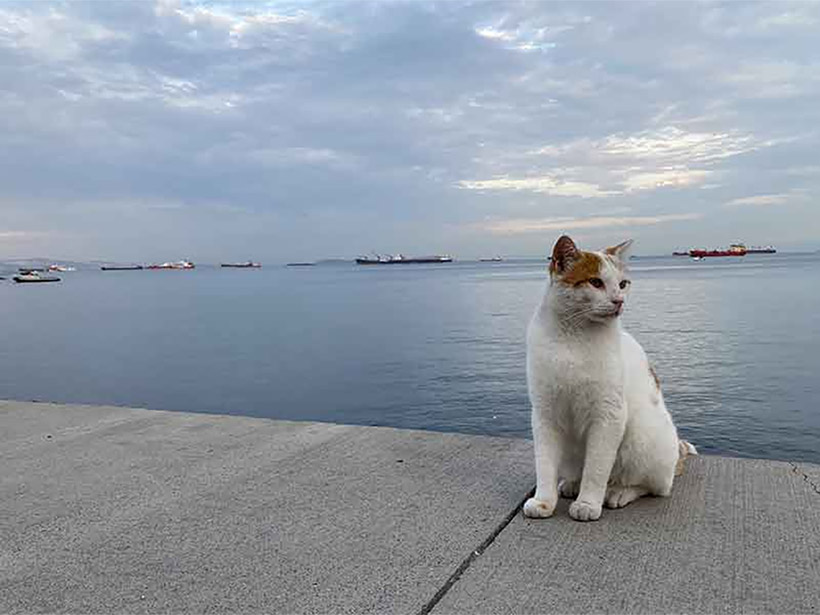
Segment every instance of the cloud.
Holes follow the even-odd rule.
[[[612,135],[595,144],[595,148],[605,155],[630,159],[655,161],[660,164],[680,164],[713,163],[723,159],[753,151],[766,145],[757,141],[753,135],[736,132],[699,132],[689,131],[673,126],[667,126],[662,128],[642,131],[633,135]]]
[[[628,171],[622,183],[627,191],[655,190],[662,188],[682,188],[701,183],[711,176],[712,171],[706,170],[695,170],[681,167],[679,168],[665,168],[650,172],[636,171]]]
[[[489,191],[497,190],[526,191],[548,194],[554,196],[560,196],[590,198],[601,198],[618,194],[617,192],[601,190],[599,186],[588,183],[573,181],[566,181],[548,176],[520,178],[499,178],[488,180],[479,180],[473,181],[463,180],[457,183],[459,187],[470,190]]]
[[[0,231],[0,239],[22,239],[34,237],[43,235],[43,232],[13,231]]]
[[[776,194],[758,195],[733,199],[724,204],[725,207],[772,206],[782,205],[786,204],[796,196],[792,193],[786,193],[784,194]]]
[[[714,174],[724,160],[772,146],[772,142],[763,141],[750,134],[738,132],[703,132],[689,131],[673,126],[667,126],[659,129],[643,130],[633,134],[617,133],[595,140],[584,138],[538,148],[519,156],[523,160],[556,160],[565,166],[558,175],[553,167],[549,173],[540,176],[517,178],[506,176],[483,180],[460,180],[458,187],[474,190],[528,191],[556,196],[579,196],[585,198],[605,198],[641,191],[651,191],[670,188],[682,188],[702,184]]]
[[[697,220],[701,218],[703,214],[695,213],[687,213],[685,214],[672,214],[653,216],[625,216],[621,217],[607,216],[602,216],[583,218],[573,218],[569,217],[534,219],[513,219],[487,222],[479,228],[497,234],[510,235],[549,230],[566,230],[600,228],[650,226],[669,222]]]

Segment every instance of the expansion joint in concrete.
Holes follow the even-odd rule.
[[[534,495],[535,487],[533,487],[501,521],[482,543],[467,556],[428,602],[418,611],[417,615],[428,615],[455,584],[473,563],[494,541],[498,536],[510,523],[522,509],[526,500]]]
[[[802,477],[804,481],[809,485],[814,492],[820,495],[820,487],[812,481],[806,473],[802,471],[796,463],[790,461],[789,463],[792,467],[792,471]]]

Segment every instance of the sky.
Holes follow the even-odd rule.
[[[500,255],[544,256],[561,233],[570,234],[582,247],[598,248],[634,237],[636,254],[661,254],[686,247],[773,244],[782,250],[820,249],[820,3],[619,2],[189,2],[162,0],[155,2],[0,2],[0,259],[41,256],[133,262],[190,258],[199,262],[252,259],[273,262],[353,257],[367,253],[450,254],[462,259]]]

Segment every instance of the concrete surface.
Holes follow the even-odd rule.
[[[533,483],[529,442],[399,430],[117,408],[0,402],[0,612],[193,613],[238,611],[312,613],[418,612],[463,560],[522,502]]]
[[[620,511],[605,511],[601,522],[581,524],[568,519],[565,500],[552,520],[524,520],[519,509],[533,482],[530,441],[387,429],[106,407],[0,402],[0,613],[64,612],[109,613],[283,612],[288,613],[556,613],[623,612],[818,613],[820,602],[820,465],[704,457],[693,459],[670,499],[643,499]]]
[[[443,598],[433,613],[653,613],[820,613],[820,495],[804,479],[806,469],[818,478],[818,466],[781,462],[713,457],[700,457],[687,460],[686,474],[676,482],[672,498],[644,498],[619,511],[605,511],[599,523],[581,525],[567,517],[567,499],[553,518],[545,521],[525,519],[519,514]]]

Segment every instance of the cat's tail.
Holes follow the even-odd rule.
[[[684,469],[684,465],[686,458],[692,455],[698,455],[696,447],[691,443],[685,440],[679,440],[678,447],[679,453],[679,457],[676,465],[675,476],[679,476],[683,474]]]

